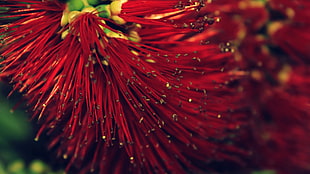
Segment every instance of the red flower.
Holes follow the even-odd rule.
[[[248,146],[253,152],[253,161],[255,166],[264,169],[266,168],[275,170],[279,173],[309,173],[310,169],[310,141],[306,138],[309,131],[310,115],[310,96],[308,88],[309,84],[309,59],[310,55],[309,48],[309,14],[309,2],[306,0],[286,0],[254,1],[247,0],[241,1],[232,1],[218,0],[209,6],[205,7],[204,11],[214,11],[221,16],[221,20],[220,25],[215,26],[210,29],[213,33],[218,33],[213,36],[212,41],[225,42],[225,39],[230,39],[229,45],[223,44],[223,49],[234,49],[235,52],[234,57],[236,61],[236,73],[243,76],[239,81],[237,87],[240,91],[239,95],[242,96],[241,105],[247,112],[248,120],[248,139],[244,138],[243,142],[251,142]]]
[[[309,23],[310,12],[304,9],[310,8],[310,2],[306,0],[290,1],[287,0],[279,2],[278,0],[272,0],[270,3],[271,8],[277,13],[282,15],[283,19],[275,21],[270,24],[270,33],[273,43],[277,45],[295,61],[301,64],[304,63],[309,65],[310,61],[310,35],[308,31],[310,30],[310,21]]]
[[[232,91],[224,85],[232,80],[225,65],[228,60],[227,55],[219,52],[216,45],[205,45],[201,40],[206,41],[207,36],[203,31],[217,19],[206,16],[207,12],[199,11],[206,3],[200,0],[115,1],[95,1],[78,0],[65,3],[55,1],[11,0],[0,3],[6,8],[2,13],[1,21],[2,25],[1,32],[4,42],[0,52],[3,57],[0,77],[4,80],[8,79],[14,86],[14,91],[23,92],[34,113],[34,117],[41,125],[36,140],[44,130],[52,137],[50,148],[58,147],[58,154],[69,160],[68,171],[73,166],[80,169],[81,174],[95,170],[101,173],[143,173],[160,172],[185,173],[191,170],[208,170],[211,162],[221,160],[239,160],[231,153],[243,153],[239,149],[228,143],[230,132],[239,129],[239,123],[230,118],[230,112],[235,108],[232,104],[235,100]]]

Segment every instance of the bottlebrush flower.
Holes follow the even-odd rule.
[[[306,138],[309,131],[310,112],[310,97],[308,88],[309,84],[309,59],[310,55],[309,48],[309,11],[304,9],[309,9],[309,2],[305,0],[297,0],[293,1],[287,0],[253,1],[231,1],[219,0],[214,2],[209,6],[204,7],[203,11],[211,12],[215,10],[217,15],[221,15],[221,22],[205,32],[219,33],[214,35],[211,41],[223,42],[227,37],[231,41],[223,45],[223,49],[233,49],[235,52],[234,57],[236,61],[236,73],[244,75],[239,81],[237,87],[240,91],[239,95],[243,95],[242,99],[243,105],[240,105],[248,110],[248,140],[243,140],[243,142],[251,142],[249,147],[253,152],[253,160],[256,167],[274,169],[278,174],[303,173],[309,173],[310,169],[310,141]]]
[[[279,46],[286,53],[290,56],[292,60],[300,64],[304,64],[309,65],[310,61],[310,33],[309,35],[310,24],[309,20],[307,20],[310,16],[310,12],[307,10],[303,10],[310,7],[310,2],[305,0],[293,1],[284,1],[270,0],[270,5],[275,14],[278,14],[281,18],[277,20],[272,22],[269,26],[269,33],[272,39],[273,43]]]
[[[50,148],[57,147],[58,154],[69,161],[67,170],[77,168],[81,174],[93,171],[100,173],[144,173],[159,172],[184,173],[197,170],[206,171],[211,169],[210,164],[215,161],[224,160],[238,161],[235,155],[244,152],[230,143],[229,136],[240,128],[240,123],[230,115],[234,107],[232,103],[236,100],[232,91],[224,85],[233,79],[228,72],[230,67],[225,65],[229,60],[228,56],[218,50],[218,46],[205,44],[207,36],[203,31],[218,18],[209,16],[200,10],[207,4],[201,0],[147,0],[143,1],[131,0],[100,1],[92,0],[71,0],[67,2],[48,0],[43,1],[29,0],[1,1],[1,33],[4,43],[1,48],[1,80],[7,80],[14,85],[14,91],[23,92],[33,112],[33,119],[37,119],[41,127],[35,140],[45,131],[52,137]]]

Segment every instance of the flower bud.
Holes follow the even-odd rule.
[[[84,6],[83,2],[80,0],[69,0],[67,4],[68,4],[69,11],[78,11],[82,10],[82,9]]]

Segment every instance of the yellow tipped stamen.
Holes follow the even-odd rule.
[[[285,65],[282,69],[278,74],[278,78],[279,82],[283,84],[284,83],[285,83],[290,79],[290,75],[292,70],[290,66],[289,65]]]
[[[128,40],[128,39],[125,35],[121,33],[117,33],[112,31],[108,32],[106,34],[107,37],[114,38],[118,38]]]
[[[141,24],[135,24],[136,29],[141,29],[142,28]]]
[[[102,60],[101,63],[106,66],[110,65],[108,64],[110,63],[106,60]]]
[[[63,154],[63,159],[67,159],[68,157],[68,155],[67,154]]]
[[[69,33],[69,29],[66,30],[61,33],[61,39],[65,39],[65,38]]]
[[[294,9],[290,8],[287,8],[286,11],[285,11],[287,16],[291,19],[295,16],[295,12]]]
[[[283,23],[279,22],[272,22],[272,23],[268,25],[268,27],[267,31],[269,35],[274,35],[279,29],[283,27]]]
[[[106,28],[102,25],[99,25],[99,27],[103,30]],[[103,20],[100,20],[101,23],[105,24],[107,23]]]
[[[156,61],[152,59],[145,59],[146,62],[151,63],[156,63]]]
[[[263,79],[263,75],[262,72],[261,72],[257,70],[253,70],[251,73],[251,77],[256,80],[259,81]]]
[[[132,50],[131,49],[131,53],[132,53],[137,56],[140,54],[136,51]]]
[[[129,35],[128,39],[135,42],[140,42],[141,40],[140,35],[139,37],[138,32],[134,31],[130,31],[129,34]]]

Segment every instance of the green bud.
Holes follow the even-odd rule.
[[[111,6],[109,5],[98,5],[97,7],[96,5],[97,12],[98,10],[99,17],[106,18],[110,18],[111,16],[111,12],[109,7]]]
[[[87,0],[89,4],[94,6],[95,5],[96,5],[100,3],[100,0]]]
[[[69,0],[67,4],[68,4],[69,11],[78,11],[82,10],[82,9],[84,6],[83,2],[80,0]]]

